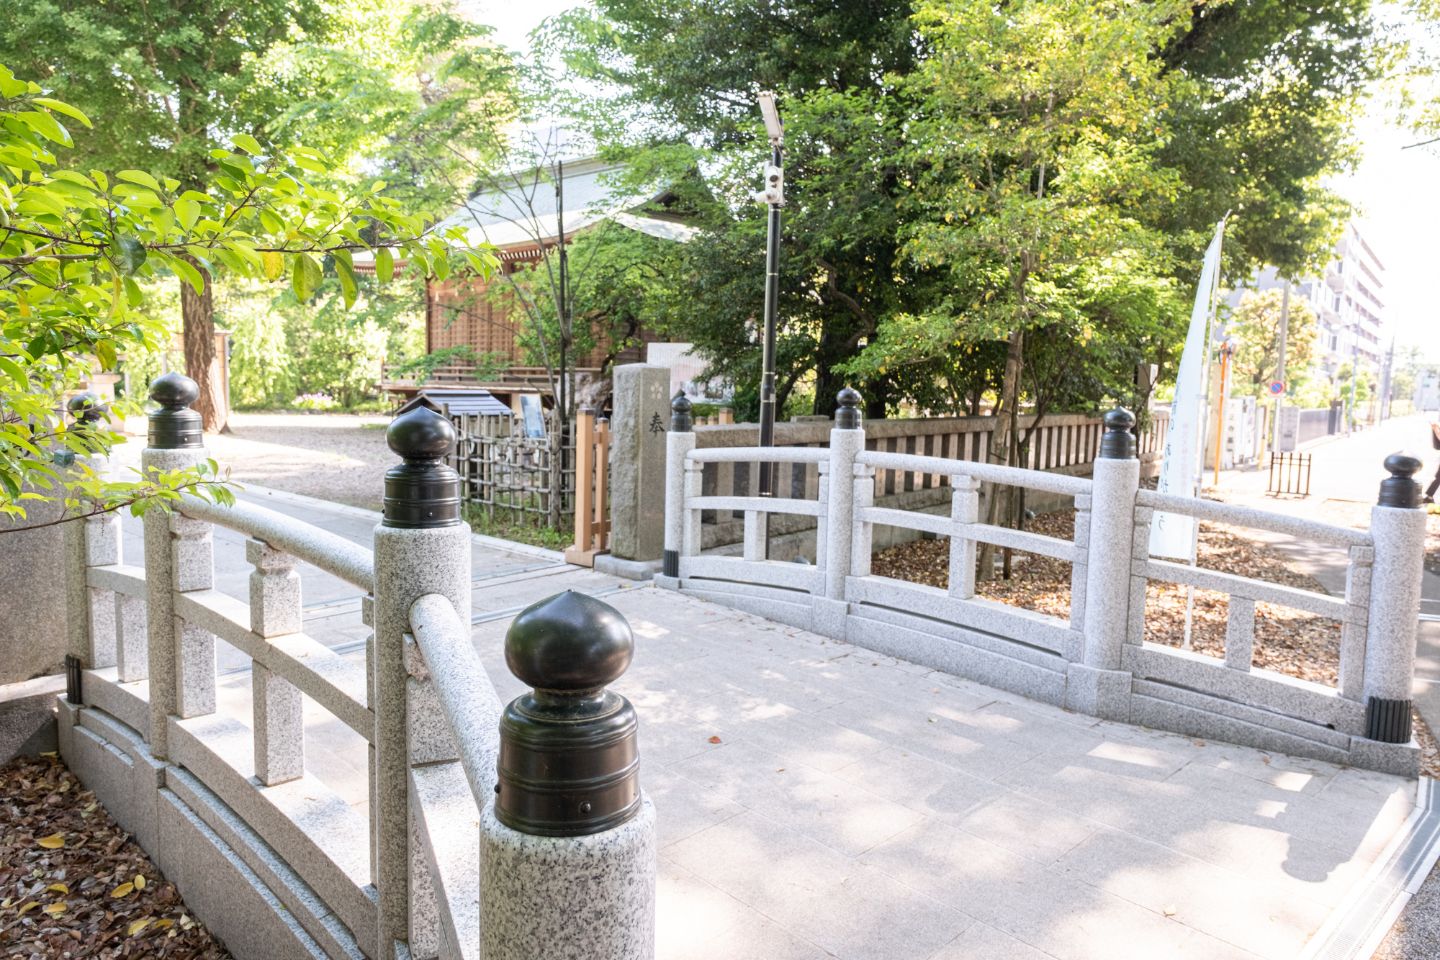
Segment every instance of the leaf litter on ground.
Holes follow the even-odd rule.
[[[167,881],[132,838],[111,818],[59,759],[52,756],[22,757],[0,768],[0,915],[0,956],[9,960],[130,960],[229,960],[230,954],[186,909],[175,886]]]

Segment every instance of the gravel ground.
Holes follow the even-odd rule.
[[[215,459],[231,470],[231,478],[242,484],[250,483],[361,507],[378,510],[382,504],[384,471],[399,461],[385,444],[385,429],[390,417],[373,415],[263,413],[233,413],[230,419],[230,433],[206,436],[206,444]]]

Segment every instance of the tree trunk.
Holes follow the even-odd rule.
[[[187,375],[196,382],[199,388],[199,395],[194,407],[201,415],[205,432],[225,431],[229,408],[229,397],[225,396],[223,379],[212,376],[216,358],[215,345],[213,286],[210,276],[201,264],[191,259],[192,264],[199,270],[204,281],[202,293],[197,294],[186,280],[180,279],[184,356]]]
[[[989,461],[1009,465],[1013,462],[1013,441],[1012,424],[1017,410],[1023,362],[1024,329],[1019,327],[1010,334],[999,401],[994,412],[996,423],[991,435]],[[986,523],[994,525],[1007,513],[1002,511],[1002,505],[1008,507],[1010,494],[1014,488],[1008,485],[988,484]],[[979,551],[977,577],[982,580],[994,579],[994,544],[982,544]]]

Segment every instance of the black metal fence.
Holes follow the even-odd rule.
[[[1312,455],[1307,453],[1283,452],[1272,452],[1270,456],[1266,495],[1309,497],[1310,489]]]

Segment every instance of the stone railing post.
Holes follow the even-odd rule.
[[[1135,503],[1140,475],[1134,432],[1135,418],[1130,412],[1119,408],[1104,415],[1105,430],[1094,466],[1089,516],[1081,662],[1070,664],[1067,674],[1066,705],[1071,709],[1109,719],[1128,719],[1131,682],[1130,674],[1122,670],[1122,653],[1128,627]]]
[[[103,668],[115,665],[117,656],[117,599],[112,591],[89,587],[88,572],[89,567],[120,563],[122,547],[118,514],[109,512],[64,525],[67,652],[65,660],[67,677],[67,700],[76,707],[84,702],[80,680],[81,670]],[[66,407],[74,419],[70,432],[80,435],[104,429],[103,422],[106,412],[95,395],[87,392],[72,397]],[[104,474],[109,459],[97,453],[75,459],[96,474]]]
[[[683,546],[686,511],[684,507],[687,455],[695,449],[696,441],[691,414],[692,403],[680,392],[672,399],[670,425],[667,437],[667,450],[665,484],[664,538],[661,577],[656,581],[659,586],[674,588],[679,586],[679,560]]]
[[[856,455],[866,447],[860,407],[862,396],[848,385],[837,394],[838,407],[830,434],[829,460],[827,469],[825,529],[826,542],[821,572],[823,580],[823,596],[817,596],[813,602],[816,620],[816,630],[828,636],[840,638],[845,637],[845,584],[851,570],[855,539]]]
[[[202,630],[185,624],[174,615],[174,593],[213,587],[212,536],[210,524],[153,508],[143,516],[146,581],[146,610],[151,752],[158,760],[168,757],[167,721],[171,715],[192,716],[213,712],[215,700],[215,668],[214,637]],[[159,408],[149,416],[147,447],[141,453],[142,472],[148,474],[191,468],[205,458],[201,414],[188,408],[200,394],[196,382],[173,371],[152,381],[149,397]]]
[[[300,778],[304,772],[303,703],[299,688],[257,662],[252,664],[252,702],[255,776],[269,786]],[[249,579],[250,625],[253,632],[267,639],[301,632],[303,624],[301,582],[295,558],[259,540],[251,539],[246,542],[246,558],[254,567]]]
[[[374,629],[371,704],[376,716],[375,753],[370,817],[374,834],[374,879],[379,895],[379,939],[374,956],[391,956],[395,942],[409,942],[412,957],[432,957],[438,948],[438,911],[408,805],[410,764],[457,759],[458,753],[418,654],[406,650],[411,607],[422,595],[439,594],[449,599],[462,623],[471,623],[471,530],[461,521],[458,474],[440,461],[456,442],[451,420],[421,405],[393,419],[386,434],[389,446],[404,462],[387,470],[382,521],[374,531]]]
[[[1420,487],[1412,478],[1422,465],[1420,459],[1400,452],[1387,457],[1383,465],[1392,476],[1381,482],[1378,500],[1371,516],[1374,555],[1370,578],[1370,592],[1363,686],[1366,708],[1366,742],[1356,738],[1353,749],[1364,751],[1379,769],[1415,776],[1419,753],[1412,743],[1412,688],[1423,569],[1426,514],[1421,505]]]
[[[506,637],[506,661],[513,674],[535,689],[508,705],[501,718],[497,793],[481,815],[480,882],[482,953],[485,960],[653,960],[655,952],[656,835],[654,809],[639,786],[636,713],[627,699],[605,689],[627,669],[633,654],[632,631],[622,614],[599,600],[568,591],[531,606],[516,617]]]

